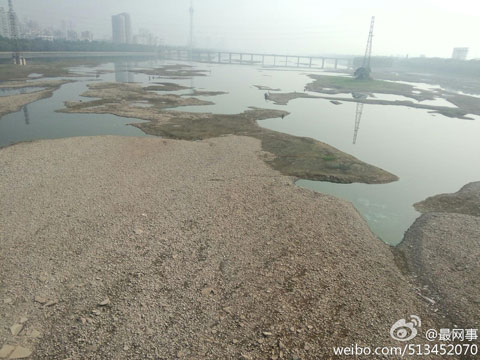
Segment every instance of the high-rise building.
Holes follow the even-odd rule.
[[[10,37],[9,25],[7,12],[5,11],[3,7],[0,7],[0,36],[5,37]]]
[[[112,25],[113,43],[129,44],[133,43],[132,42],[132,32],[131,19],[129,14],[125,13],[122,13],[117,15],[112,16]]]
[[[468,54],[469,48],[467,47],[456,47],[458,48],[454,48],[452,54],[452,59],[461,60],[466,60]]]

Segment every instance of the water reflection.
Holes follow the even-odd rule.
[[[115,62],[114,65],[115,77],[115,81],[117,82],[126,83],[130,83],[135,82],[135,77],[133,71],[132,73],[133,66],[131,62]]]
[[[360,102],[357,102],[356,106],[355,119],[354,133],[353,140],[353,144],[356,144],[357,139],[361,120],[363,111],[364,103]],[[352,93],[352,97],[355,99],[366,99],[368,96],[368,94],[362,93],[354,93],[356,92]]]
[[[24,105],[22,109],[24,114],[25,123],[26,125],[30,125],[30,118],[28,109],[28,105]],[[24,88],[21,88],[20,93],[22,94],[24,94],[28,91]]]

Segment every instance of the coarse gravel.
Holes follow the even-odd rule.
[[[228,136],[193,142],[152,138],[100,136],[36,141],[0,149],[0,348],[32,351],[31,359],[333,359],[332,347],[357,344],[375,346],[400,345],[388,335],[393,322],[414,314],[422,318],[422,328],[440,327],[443,321],[417,293],[414,286],[397,268],[390,248],[374,236],[351,204],[335,198],[295,187],[291,178],[283,176],[266,165],[259,140],[247,137]]]

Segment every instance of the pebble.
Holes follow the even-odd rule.
[[[48,301],[45,305],[45,307],[50,307],[56,305],[58,302],[59,301],[55,299],[53,300]]]
[[[23,324],[17,324],[19,323],[12,325],[10,329],[11,333],[13,336],[17,336],[22,330],[23,328]]]
[[[202,290],[201,292],[203,296],[206,296],[215,294],[215,289],[214,289],[211,287],[207,287],[203,289]]]
[[[34,298],[35,302],[39,303],[43,305],[47,303],[48,301],[49,300],[45,298],[40,296],[37,296]]]
[[[270,332],[264,331],[262,334],[266,337],[267,337],[274,335]]]
[[[34,338],[40,338],[41,336],[41,332],[35,329],[32,329],[28,334],[29,337]]]
[[[21,324],[25,324],[28,320],[28,318],[24,317],[22,317],[19,322]]]
[[[139,229],[135,229],[134,232],[136,235],[139,235],[143,234],[143,230]]]
[[[31,356],[32,352],[30,349],[21,346],[17,346],[5,345],[0,349],[0,359],[23,359],[28,357]]]
[[[99,303],[98,305],[101,306],[106,306],[110,304],[110,302],[109,298],[106,298],[106,299]]]

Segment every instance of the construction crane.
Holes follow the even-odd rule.
[[[19,38],[17,22],[17,18],[15,12],[13,8],[12,0],[8,0],[9,10],[9,16],[10,34],[14,44],[14,51],[12,54],[12,60],[13,64],[20,65],[26,65],[26,61],[25,59],[19,50],[18,38]]]
[[[354,73],[355,78],[360,80],[369,79],[371,71],[370,66],[371,54],[372,50],[373,30],[374,28],[375,16],[372,16],[370,25],[370,29],[367,41],[367,44],[364,57],[363,60],[362,66],[356,69]]]

